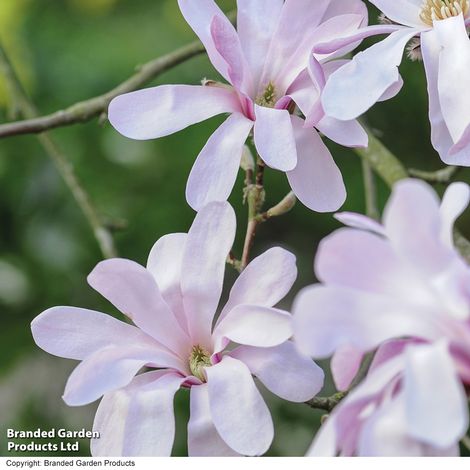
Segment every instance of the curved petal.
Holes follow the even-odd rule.
[[[212,20],[210,27],[211,33],[216,49],[226,62],[228,66],[228,73],[231,83],[235,88],[248,96],[254,96],[253,84],[250,70],[244,56],[239,37],[235,29],[225,16],[215,15]]]
[[[255,105],[255,110],[256,120],[254,126],[254,142],[257,150],[260,156],[266,164],[272,168],[284,171],[292,170],[296,166],[297,160],[296,142],[289,112],[285,110],[264,107]]]
[[[322,133],[331,140],[341,145],[354,148],[360,147],[364,148],[368,146],[368,137],[367,133],[362,126],[357,120],[345,121],[341,121],[325,115],[315,126]]]
[[[287,173],[288,180],[295,194],[304,205],[317,212],[329,212],[337,210],[345,201],[346,193],[342,176],[329,151],[316,131],[312,129],[305,129],[300,118],[292,117],[292,122],[295,134],[298,161],[295,169]]]
[[[387,236],[398,253],[419,271],[429,277],[443,270],[455,258],[451,249],[442,243],[440,235],[441,229],[441,219],[439,209],[439,201],[435,192],[428,184],[418,180],[408,179],[397,183],[385,209],[383,218]],[[410,232],[410,227],[414,228]],[[420,223],[416,224],[417,219]]]
[[[190,206],[195,210],[199,210],[207,204],[214,201],[227,201],[235,183],[245,142],[254,124],[241,114],[237,113],[231,115],[212,135],[198,156],[191,171],[186,188],[186,198]]]
[[[208,380],[210,410],[214,424],[219,434],[226,443],[238,453],[249,456],[262,455],[268,450],[274,436],[273,423],[269,411],[261,395],[255,385],[248,367],[241,362],[226,356],[220,363],[206,369]]]
[[[146,349],[135,347],[108,348],[100,350],[87,358],[76,367],[68,379],[63,396],[64,401],[70,406],[79,406],[90,403],[107,393],[127,385],[141,368],[147,364],[152,364],[157,367],[170,367],[184,371],[184,366],[179,359],[169,353],[156,350]]]
[[[181,286],[184,305],[193,344],[199,344],[208,347],[211,341],[211,330],[213,317],[217,308],[222,290],[226,259],[233,243],[236,227],[235,215],[231,206],[225,202],[215,202],[207,205],[198,213],[189,231],[182,263],[182,273]]]
[[[267,307],[271,307],[275,305],[287,295],[295,281],[297,277],[296,257],[291,253],[284,249],[277,247],[270,249],[250,262],[236,280],[231,289],[229,299],[219,317],[218,323],[236,306],[242,304],[249,304]]]
[[[209,58],[211,62],[218,72],[228,81],[230,80],[228,70],[228,65],[224,58],[218,52],[211,34],[211,21],[216,16],[221,17],[226,23],[231,24],[214,0],[199,0],[197,3],[192,0],[178,0],[178,4],[182,14],[187,22],[204,45]]]
[[[441,224],[441,235],[442,239],[449,247],[453,247],[453,227],[456,220],[464,211],[470,203],[470,188],[466,183],[456,182],[448,186],[443,197],[440,208]]]
[[[436,314],[428,309],[421,309],[417,306],[411,307],[407,304],[392,298],[341,287],[315,285],[302,290],[295,299],[293,310],[294,316],[294,338],[301,351],[315,358],[329,357],[339,347],[349,345],[363,351],[371,350],[387,339],[405,336],[414,336],[431,340],[442,336],[442,331]]]
[[[442,449],[458,444],[459,440],[465,435],[469,423],[467,398],[464,388],[459,379],[452,359],[444,342],[439,342],[434,345],[424,345],[411,347],[406,350],[406,360],[404,382],[404,392],[406,400],[406,413],[410,434],[421,441]]]
[[[368,217],[358,213],[346,212],[342,212],[334,214],[334,218],[345,225],[349,226],[349,227],[367,231],[383,236],[385,236],[385,230],[383,226],[378,222]]]
[[[205,120],[220,113],[237,112],[241,110],[236,93],[226,88],[207,86],[173,85],[164,85],[156,87],[144,89],[121,95],[113,99],[109,105],[108,116],[110,122],[116,130],[125,136],[133,139],[144,140],[157,138],[172,134],[191,125]]]
[[[34,340],[39,347],[51,354],[70,359],[82,360],[101,349],[111,346],[117,347],[134,344],[148,345],[152,347],[157,347],[157,343],[150,337],[137,328],[120,321],[108,315],[86,309],[71,307],[53,307],[43,312],[32,321],[31,328]]]
[[[282,0],[259,0],[255,1],[249,0],[237,0],[237,28],[243,52],[252,72],[255,87],[257,88],[265,63],[266,58],[273,34],[278,24],[284,1]]]
[[[375,6],[385,14],[385,16],[394,22],[412,27],[422,28],[426,26],[420,18],[420,13],[422,6],[422,0],[395,0],[391,2],[387,0],[370,0]]]
[[[388,89],[399,80],[398,66],[401,62],[404,49],[409,40],[416,34],[416,30],[407,28],[393,33],[385,39],[375,44],[364,51],[359,53],[348,63],[332,74],[325,86],[322,97],[322,102],[325,113],[329,116],[346,121],[354,119],[361,115],[377,102]]]
[[[273,393],[286,400],[300,403],[311,399],[322,389],[324,381],[324,371],[310,359],[300,354],[296,349],[293,342],[287,341],[277,346],[269,348],[262,348],[247,346],[241,346],[232,351],[230,355],[246,364],[252,373]]]
[[[183,255],[185,249],[187,237],[187,233],[174,233],[162,237],[155,243],[150,252],[147,263],[147,269],[152,275],[157,283],[159,289],[164,300],[168,305],[175,316],[184,332],[189,333],[186,317],[184,311],[181,289],[181,267]]]
[[[137,377],[126,387],[105,395],[98,408],[94,421],[93,430],[100,433],[100,438],[91,440],[91,452],[94,457],[127,456],[145,457],[156,456],[170,456],[173,444],[175,429],[175,422],[173,408],[173,400],[175,394],[184,380],[181,376],[163,371],[157,371],[143,374]]]
[[[286,341],[292,336],[291,315],[281,310],[255,305],[248,305],[238,305],[229,312],[217,326],[214,332],[214,352],[220,351],[223,347],[223,339],[227,338],[234,342],[240,344],[263,347],[270,347],[278,345]]]
[[[330,367],[336,388],[341,391],[347,390],[356,376],[360,368],[364,355],[364,353],[356,348],[347,345],[338,348],[332,358]]]
[[[208,384],[201,384],[203,385],[191,387],[190,394],[190,418],[188,424],[188,455],[191,457],[212,457],[241,456],[228,446],[222,439],[218,433],[213,423],[210,408]]]
[[[130,260],[116,258],[100,262],[88,277],[88,283],[92,287],[124,313],[140,328],[161,343],[176,353],[186,356],[189,341],[187,335],[181,328],[162,296],[153,276],[144,267]]]

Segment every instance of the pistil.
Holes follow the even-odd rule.
[[[211,366],[210,355],[204,348],[198,345],[194,345],[192,349],[191,354],[189,358],[189,365],[191,373],[196,377],[203,382],[207,381],[204,371],[205,367]]]

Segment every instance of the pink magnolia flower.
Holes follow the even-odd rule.
[[[432,366],[413,369],[412,377],[421,388],[412,396],[424,403],[419,409],[414,400],[413,426],[421,430],[421,440],[441,449],[451,444],[441,436],[435,437],[435,427],[448,430],[454,441],[467,423],[466,404],[459,418],[451,413],[434,414],[435,400],[449,400],[456,395],[455,388],[449,380],[452,375],[458,376],[461,383],[470,385],[470,268],[453,246],[453,223],[469,203],[470,191],[466,184],[456,183],[449,186],[440,205],[435,192],[424,182],[410,179],[397,183],[386,207],[382,224],[361,215],[342,213],[337,217],[352,227],[338,230],[321,242],[315,262],[315,272],[321,283],[306,288],[297,297],[294,306],[294,328],[296,341],[303,352],[317,358],[330,357],[334,352],[333,365],[337,386],[347,388],[358,369],[363,353],[374,350],[385,341],[396,338],[408,338],[433,345],[441,342],[449,358],[441,369]],[[442,386],[438,399],[436,390],[442,383],[449,385],[449,390]],[[430,383],[426,378],[430,375],[434,378]],[[464,396],[460,386],[461,404]]]
[[[55,307],[44,312],[31,323],[34,340],[45,351],[58,356],[82,361],[68,379],[63,398],[69,406],[85,405],[103,397],[97,411],[93,428],[102,436],[91,443],[94,456],[149,456],[170,455],[175,433],[173,398],[178,389],[188,389],[190,393],[190,419],[188,425],[188,446],[190,455],[261,455],[268,449],[273,438],[273,425],[270,414],[252,379],[253,374],[272,392],[287,400],[303,402],[316,394],[323,385],[323,372],[314,362],[298,353],[291,342],[291,317],[287,312],[273,308],[289,291],[297,275],[294,255],[280,248],[272,248],[251,262],[236,281],[214,327],[213,320],[221,296],[226,259],[235,236],[235,214],[227,202],[215,202],[200,211],[188,233],[170,234],[159,239],[151,250],[146,268],[124,258],[101,261],[88,277],[89,284],[132,320],[134,326],[95,311],[71,307]],[[151,369],[138,374],[143,367]]]
[[[316,456],[459,456],[459,441],[465,434],[468,424],[468,414],[467,397],[454,367],[452,358],[445,343],[422,344],[403,340],[386,343],[379,349],[366,379],[357,387],[336,407],[318,433],[307,455]]]
[[[387,38],[355,56],[350,63],[333,74],[326,85],[322,98],[323,106],[327,115],[342,120],[355,119],[370,108],[392,84],[397,84],[400,79],[398,70],[406,44],[417,36],[419,43],[412,47],[420,47],[427,76],[432,144],[446,164],[470,166],[470,94],[466,85],[470,79],[470,43],[465,25],[470,22],[470,4],[468,0],[371,0],[393,23],[366,27],[346,38],[315,46],[316,53],[327,53],[353,41],[361,40],[368,36],[380,34],[390,34]]]
[[[322,70],[321,64],[354,48],[356,43],[326,54],[316,54],[317,74],[313,82],[306,71],[313,45],[356,30],[367,23],[367,10],[361,0],[238,0],[237,31],[213,0],[178,0],[179,6],[185,18],[203,43],[214,67],[229,82],[230,86],[211,82],[207,86],[166,85],[138,91],[119,96],[112,101],[109,108],[109,118],[112,125],[122,134],[133,139],[152,139],[174,133],[190,125],[222,113],[231,114],[209,139],[196,160],[187,183],[186,196],[189,204],[197,211],[209,202],[226,200],[230,194],[237,176],[244,144],[252,131],[255,146],[260,156],[269,167],[286,172],[292,189],[300,200],[311,209],[322,212],[337,210],[343,204],[346,194],[341,174],[331,155],[313,126],[338,143],[350,146],[367,146],[367,135],[357,121],[344,122],[325,117],[318,102],[326,71]],[[311,116],[307,128],[302,118],[291,113],[295,104]]]

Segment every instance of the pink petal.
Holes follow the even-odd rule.
[[[331,140],[341,145],[349,147],[360,147],[364,148],[368,146],[368,136],[365,130],[357,120],[345,121],[341,121],[325,115],[315,126],[322,133]]]
[[[230,194],[235,183],[245,142],[254,123],[247,119],[241,114],[236,113],[231,115],[212,135],[200,153],[191,171],[186,188],[186,198],[192,209],[199,210],[211,201],[226,201]]]
[[[441,222],[441,235],[442,239],[449,247],[453,247],[453,226],[458,217],[462,214],[469,204],[470,200],[470,188],[466,183],[456,182],[448,186],[443,197],[440,208]]]
[[[358,213],[346,212],[341,212],[334,214],[334,218],[345,225],[350,227],[368,231],[375,233],[379,235],[385,236],[385,231],[383,226],[379,223],[372,219],[368,217]]]
[[[173,408],[173,399],[181,384],[185,380],[181,376],[163,371],[158,371],[143,374],[137,377],[126,387],[105,395],[98,408],[94,421],[93,430],[100,433],[100,438],[91,440],[91,449],[93,457],[139,456],[143,457],[158,456],[170,456],[175,433],[175,422]]]
[[[338,390],[344,391],[348,389],[360,368],[364,356],[363,352],[351,346],[345,345],[337,349],[331,360],[331,369],[335,385]]]
[[[241,456],[228,446],[222,439],[218,433],[213,423],[210,408],[208,384],[203,384],[199,386],[192,386],[190,393],[190,418],[188,424],[188,455],[191,457],[218,457]]]
[[[410,39],[416,34],[416,30],[407,28],[395,32],[382,41],[359,53],[347,64],[331,75],[323,92],[322,102],[325,112],[328,116],[347,121],[357,118],[375,104],[388,89],[399,80],[398,66],[401,62],[404,48]]]
[[[284,171],[292,170],[296,166],[297,158],[296,144],[289,111],[263,107],[255,105],[255,111],[256,119],[254,127],[254,140],[258,153],[265,163],[272,168]]]
[[[388,18],[394,22],[408,26],[420,28],[424,29],[426,26],[420,18],[419,16],[422,6],[422,0],[395,0],[391,2],[387,0],[370,0],[374,5],[385,14]]]
[[[251,70],[255,86],[257,89],[265,63],[266,58],[273,34],[278,24],[282,8],[284,3],[283,0],[237,0],[237,28],[242,49]]]
[[[406,350],[405,382],[404,389],[406,400],[406,412],[410,434],[424,442],[442,449],[455,445],[465,434],[469,424],[467,399],[465,391],[458,377],[451,357],[445,343],[439,342],[434,345],[415,346]]]
[[[215,15],[211,22],[211,33],[216,49],[226,62],[228,66],[228,73],[230,82],[235,88],[248,96],[253,96],[254,91],[252,77],[243,53],[239,37],[235,29],[225,16]]]
[[[223,113],[242,111],[235,92],[221,87],[205,86],[173,85],[164,85],[145,89],[121,95],[113,99],[109,106],[108,115],[110,122],[116,130],[125,136],[133,139],[142,140],[158,138],[171,134],[216,115]]]
[[[189,330],[194,344],[199,343],[203,346],[208,347],[211,341],[211,332],[212,322],[222,291],[226,260],[234,239],[236,227],[235,215],[231,206],[225,202],[214,202],[204,207],[197,215],[189,231],[182,263],[182,276],[181,283],[184,305],[188,320]]]
[[[408,179],[397,183],[384,211],[384,223],[388,237],[395,249],[419,271],[429,276],[445,269],[454,258],[452,251],[442,243],[440,238],[441,224],[439,209],[439,201],[436,194],[432,188],[422,181]],[[419,219],[419,224],[415,223]]]
[[[171,367],[177,369],[184,370],[184,366],[179,359],[169,353],[156,349],[152,349],[135,346],[111,348],[102,349],[88,357],[74,369],[67,382],[63,397],[64,401],[70,406],[81,406],[92,402],[109,392],[116,390],[127,385],[141,368],[147,364],[152,364],[156,367]]]
[[[238,305],[229,312],[217,326],[214,332],[214,351],[220,351],[223,347],[223,338],[227,338],[236,343],[240,344],[263,347],[270,347],[278,345],[284,342],[292,336],[291,317],[289,313],[277,309],[255,305]]]
[[[185,333],[189,333],[187,321],[184,310],[180,282],[181,284],[181,267],[183,255],[186,246],[187,234],[183,233],[174,233],[162,237],[155,243],[150,252],[147,263],[147,269],[152,275],[156,282],[164,300],[170,308],[181,328]]]
[[[81,360],[103,348],[111,346],[116,347],[133,344],[146,344],[154,348],[158,344],[150,337],[137,328],[120,321],[108,315],[86,309],[71,307],[53,307],[43,312],[33,320],[31,327],[34,340],[39,347],[51,354],[70,359]]]
[[[267,307],[272,307],[285,297],[290,290],[297,276],[296,260],[295,256],[286,250],[278,247],[275,247],[270,249],[250,262],[235,281],[230,292],[230,296],[228,301],[220,315],[218,322],[222,319],[236,306],[242,304],[249,304]]]
[[[304,129],[302,119],[293,116],[292,120],[297,148],[298,163],[295,169],[287,173],[289,182],[294,192],[301,202],[309,208],[319,212],[329,212],[337,210],[344,202],[346,194],[342,176],[329,151],[316,131],[312,129]]]
[[[274,433],[272,420],[268,409],[261,395],[255,385],[248,367],[241,362],[226,356],[220,363],[206,369],[208,380],[210,410],[214,424],[219,434],[226,443],[238,453],[249,456],[262,455],[267,451],[272,441]]]
[[[231,24],[214,0],[199,0],[195,2],[192,0],[178,0],[179,7],[186,21],[191,27],[203,44],[211,62],[218,72],[229,82],[228,64],[217,50],[212,37],[210,27],[212,19],[216,16],[223,18],[226,23]]]
[[[262,348],[247,346],[241,346],[232,351],[229,355],[245,363],[253,374],[273,393],[286,400],[299,403],[309,400],[323,388],[324,376],[323,370],[310,359],[300,354],[290,340],[282,344],[271,348]]]
[[[363,351],[371,350],[387,339],[404,336],[416,336],[432,340],[443,335],[435,312],[414,306],[411,314],[409,304],[388,297],[341,287],[315,285],[304,289],[297,296],[293,306],[294,320],[294,336],[297,344],[302,352],[316,358],[328,357],[339,347],[349,345]]]
[[[419,341],[415,339],[400,339],[396,340],[394,339],[385,342],[381,344],[374,355],[372,362],[369,369],[369,374],[373,373],[377,369],[387,362],[396,357],[402,354],[407,347],[413,344],[419,344]]]
[[[104,297],[114,304],[118,309],[129,317],[137,326],[176,353],[186,356],[189,341],[187,334],[182,330],[173,314],[164,300],[155,281],[150,272],[140,265],[132,261],[123,259],[111,259],[99,263],[88,277],[89,284]]]

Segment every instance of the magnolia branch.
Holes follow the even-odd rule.
[[[67,108],[42,117],[28,116],[26,120],[0,125],[0,138],[23,134],[39,133],[59,127],[86,122],[106,112],[110,101],[118,95],[136,90],[166,71],[205,51],[204,47],[198,40],[150,62],[139,67],[136,73],[115,88],[99,96],[79,102]]]
[[[102,253],[105,258],[111,258],[116,256],[116,252],[112,236],[108,229],[102,222],[87,193],[80,183],[71,164],[62,153],[59,148],[51,137],[45,133],[38,135],[39,141],[61,175],[87,220],[93,231],[95,237]],[[3,74],[6,80],[13,99],[18,110],[27,118],[33,118],[38,115],[37,109],[27,96],[3,47],[0,44],[0,70]]]

